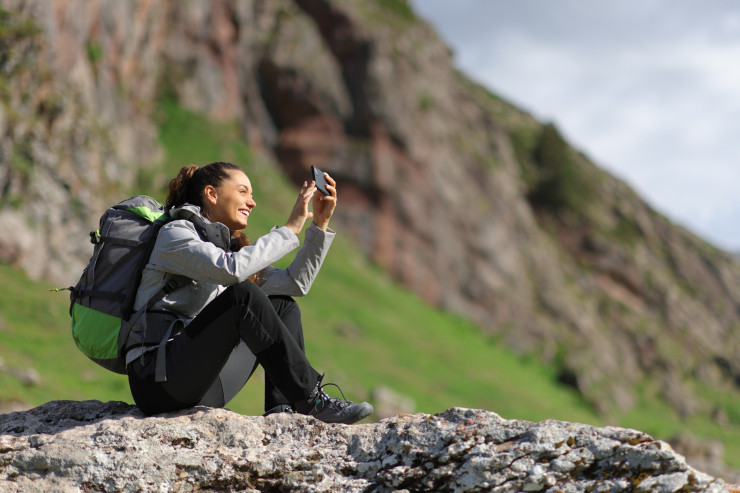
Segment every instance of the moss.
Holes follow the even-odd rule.
[[[99,63],[103,56],[103,51],[102,46],[98,43],[88,42],[86,49],[88,60],[92,66],[93,72],[97,73]]]
[[[402,29],[418,22],[416,15],[407,0],[378,0],[371,2],[357,2],[355,5],[361,10],[363,19],[375,25],[389,26],[394,29]]]
[[[24,67],[28,60],[28,56],[22,56],[23,62],[16,61],[18,57],[17,53],[21,46],[26,42],[33,42],[42,31],[37,25],[30,20],[21,18],[18,14],[7,10],[0,7],[0,79],[10,78],[14,76],[18,71]]]
[[[9,164],[9,180],[20,182],[21,188],[25,190],[32,177],[34,169],[34,164],[30,147],[30,140],[28,136],[24,137],[13,143],[13,147],[11,157]],[[6,198],[7,204],[12,208],[16,209],[22,206],[25,202],[25,194],[16,194]]]
[[[543,126],[532,154],[532,159],[536,176],[533,180],[528,196],[529,201],[535,208],[549,210],[559,217],[568,212],[572,213],[576,217],[582,217],[585,210],[593,194],[592,188],[579,166],[574,151],[566,142],[555,125],[550,123]]]
[[[629,478],[630,483],[633,488],[637,488],[643,481],[651,476],[648,472],[643,471]]]
[[[428,92],[424,91],[419,95],[419,100],[418,104],[419,108],[422,112],[426,112],[430,110],[433,106],[433,98]]]
[[[376,0],[379,7],[388,13],[401,20],[408,22],[416,21],[416,16],[413,11],[407,0]]]
[[[22,19],[15,13],[0,7],[0,48],[2,48],[2,52],[10,46],[24,39],[34,38],[42,32],[41,28],[28,19]]]
[[[642,238],[642,232],[635,222],[621,215],[618,215],[616,225],[608,234],[612,238],[621,244],[628,247],[634,247],[639,243]]]
[[[88,59],[91,63],[96,64],[102,57],[103,53],[102,46],[98,43],[89,42],[87,45],[87,53]]]
[[[27,71],[34,58],[28,51],[33,48],[33,42],[41,31],[33,22],[20,18],[17,14],[0,7],[0,98],[8,127],[12,128],[21,117],[10,103],[11,95],[21,79],[19,76],[22,72]],[[19,168],[25,173],[29,168],[29,164],[25,158],[17,157],[17,154],[25,154],[17,150],[14,144],[11,159],[11,168]],[[24,100],[31,96],[31,92],[26,91],[21,96]]]
[[[531,133],[527,132],[522,129],[517,129],[510,132],[509,136],[514,152],[516,159],[520,166],[521,175],[527,190],[531,190],[534,186],[536,182],[536,173],[533,167],[531,157],[533,153],[534,146],[536,142],[532,139]]]

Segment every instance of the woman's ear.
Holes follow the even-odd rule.
[[[217,201],[217,192],[215,188],[211,185],[207,185],[204,189],[204,195],[208,203],[215,205]]]

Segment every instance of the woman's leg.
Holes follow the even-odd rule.
[[[146,411],[160,412],[197,405],[206,397],[208,401],[218,397],[213,389],[214,383],[227,365],[234,350],[242,341],[255,356],[272,381],[290,402],[305,399],[315,387],[320,375],[310,366],[301,348],[279,317],[270,301],[257,285],[246,282],[230,287],[210,303],[186,328],[166,344],[167,381],[160,384],[152,382],[154,353],[150,353],[140,363],[137,359],[132,369],[131,386],[136,402]],[[243,371],[251,373],[252,369]]]
[[[214,407],[223,407],[239,393],[258,366],[257,358],[242,341],[232,352],[228,358],[227,362],[199,404]],[[301,349],[305,353],[304,341],[300,309],[294,299],[288,296],[268,296],[270,302],[291,336],[295,339]],[[265,411],[272,410],[282,405],[291,405],[291,401],[287,399],[273,382],[269,375],[265,374],[265,396],[264,407]]]
[[[288,296],[269,296],[270,300],[276,312],[288,330],[291,335],[305,355],[305,348],[300,309],[294,299]],[[293,402],[285,397],[278,387],[274,384],[270,376],[265,374],[265,411],[269,411],[281,405],[288,405]]]
[[[257,358],[242,340],[233,350],[229,356],[226,363],[217,377],[199,403],[201,405],[212,407],[223,407],[237,395],[251,377],[258,365]]]
[[[167,382],[154,382],[156,351],[134,361],[129,368],[129,379],[132,393],[137,404],[147,415],[186,408],[204,401],[224,400],[224,385],[219,389],[214,383],[235,360],[235,349],[243,342],[264,368],[272,383],[283,395],[272,395],[273,398],[291,403],[297,412],[311,415],[324,422],[351,424],[371,414],[374,408],[368,403],[355,403],[330,397],[322,389],[320,376],[308,363],[301,347],[302,337],[294,338],[277,313],[273,304],[257,286],[247,282],[229,288],[212,302],[181,332],[166,344]]]

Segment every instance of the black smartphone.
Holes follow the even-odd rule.
[[[324,172],[315,166],[312,165],[311,167],[313,178],[315,182],[317,189],[323,194],[327,196],[331,195],[329,191],[328,191],[326,187],[327,183],[324,176]]]

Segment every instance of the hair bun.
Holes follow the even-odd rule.
[[[187,185],[190,180],[198,169],[198,165],[191,164],[180,169],[177,176],[169,182],[168,193],[165,205],[168,208],[181,205],[187,202]]]

